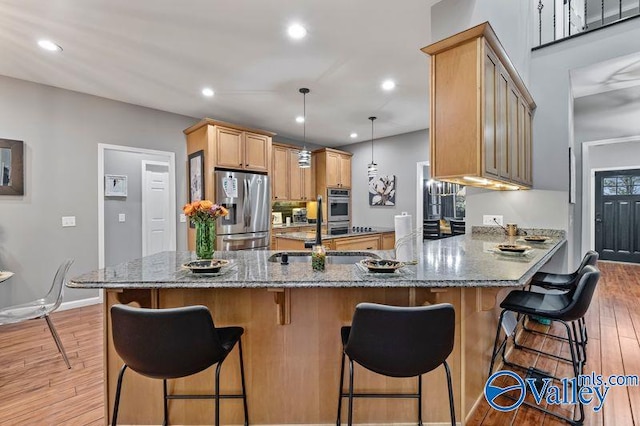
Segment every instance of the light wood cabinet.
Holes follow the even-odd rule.
[[[317,191],[321,194],[326,192],[326,188],[351,188],[351,160],[352,154],[346,152],[325,148],[313,152],[316,162],[317,167],[316,174],[316,187],[324,188],[324,192]]]
[[[440,180],[492,189],[526,189],[532,187],[531,158],[532,145],[531,122],[535,103],[489,24],[485,23],[421,49],[431,56],[431,77],[430,158],[433,177]]]
[[[380,235],[371,235],[370,236],[354,237],[334,239],[334,250],[376,250],[380,249]]]
[[[389,233],[385,233],[381,234],[380,239],[381,243],[380,244],[380,249],[383,250],[393,250],[395,246],[395,232],[387,232]]]
[[[314,188],[313,163],[311,168],[300,168],[298,164],[298,156],[300,148],[288,145],[273,143],[272,191],[273,199],[280,201],[288,200],[297,201],[309,201],[315,199]]]

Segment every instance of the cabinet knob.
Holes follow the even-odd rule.
[[[242,166],[242,163],[239,163],[239,166]]]
[[[248,167],[249,165],[250,164],[245,164],[245,167]]]

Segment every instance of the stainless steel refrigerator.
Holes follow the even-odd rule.
[[[214,176],[216,200],[216,204],[222,205],[228,209],[229,213],[226,217],[219,217],[217,223],[217,241],[216,246],[217,250],[243,250],[268,249],[270,244],[270,190],[269,179],[267,175],[229,171],[215,171]]]

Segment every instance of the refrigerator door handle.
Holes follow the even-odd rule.
[[[248,227],[250,218],[250,211],[251,205],[250,207],[251,200],[249,190],[249,184],[246,178],[243,180],[244,190],[244,194],[243,217],[243,221],[245,229]]]

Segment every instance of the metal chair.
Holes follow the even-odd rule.
[[[339,395],[336,425],[340,426],[341,418],[342,398],[348,398],[348,425],[352,426],[353,414],[353,398],[358,397],[381,398],[416,398],[418,403],[418,422],[422,426],[422,375],[444,364],[448,387],[451,421],[455,426],[455,413],[450,370],[446,360],[452,351],[454,343],[455,323],[455,311],[451,304],[443,304],[414,307],[396,307],[370,303],[359,303],[356,308],[351,327],[342,327],[341,336],[343,345]],[[355,393],[353,385],[354,373],[354,361],[369,370],[389,377],[417,377],[417,393]],[[345,357],[349,359],[349,392],[343,392]]]
[[[6,307],[0,310],[0,325],[11,324],[33,319],[44,318],[47,324],[58,349],[63,358],[68,369],[72,368],[68,358],[56,329],[49,315],[59,307],[62,301],[64,286],[69,268],[73,262],[73,259],[66,259],[59,267],[54,277],[53,283],[48,292],[43,298],[28,302],[23,304]]]
[[[574,375],[576,379],[583,372],[584,362],[579,356],[576,340],[578,335],[575,325],[575,321],[584,316],[589,307],[601,273],[594,266],[586,266],[579,275],[577,284],[574,289],[566,293],[556,294],[540,293],[532,291],[514,290],[509,293],[500,306],[502,310],[498,322],[488,377],[491,377],[496,358],[501,351],[503,365],[527,371],[532,370],[532,368],[507,360],[505,353],[509,337],[515,336],[515,331],[509,334],[499,343],[502,321],[506,312],[510,311],[520,315],[522,321],[525,315],[534,315],[560,322],[566,329],[571,358],[566,360],[572,364]],[[561,419],[573,425],[581,424],[584,418],[584,407],[582,403],[579,404],[579,419],[569,418],[531,403],[524,400],[524,404]],[[547,376],[555,380],[562,380],[549,374]],[[578,380],[578,387],[577,392],[580,392]]]
[[[452,236],[458,235],[462,235],[466,233],[466,226],[465,221],[450,220],[449,222]]]
[[[244,424],[248,425],[248,416],[241,339],[244,329],[240,327],[215,327],[209,311],[205,306],[194,306],[166,309],[156,309],[136,308],[124,305],[113,305],[111,310],[113,342],[117,353],[125,361],[118,377],[112,421],[112,425],[116,425],[120,400],[120,395],[124,373],[128,367],[144,376],[163,380],[164,410],[164,425],[168,420],[168,399],[215,399],[215,425],[220,425],[220,398],[243,399]],[[217,363],[215,374],[215,395],[167,394],[167,379],[182,378],[202,371]],[[238,342],[242,390],[242,394],[219,394],[219,379],[222,363]]]
[[[437,220],[423,220],[423,239],[438,239],[442,238],[440,226],[440,221],[436,219]]]

